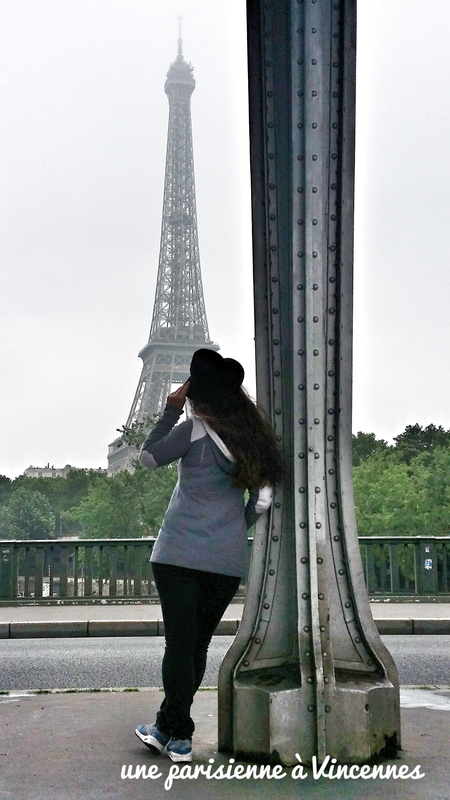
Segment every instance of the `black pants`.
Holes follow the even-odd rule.
[[[202,681],[206,666],[207,650],[214,631],[239,586],[240,578],[165,564],[152,563],[153,573],[161,604],[165,630],[165,652],[162,664],[162,675],[165,697],[158,713],[156,723],[160,730],[178,739],[191,738],[195,727],[190,711],[194,696]]]

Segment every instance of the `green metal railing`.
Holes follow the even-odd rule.
[[[140,599],[149,602],[158,602],[158,597],[149,561],[155,538],[143,539],[13,540],[0,540],[0,604],[8,605],[23,602],[47,603],[58,602],[106,602],[111,601],[132,602]],[[450,536],[438,537],[359,537],[364,572],[368,593],[372,597],[404,597],[450,595]],[[244,597],[252,543],[250,537],[246,572],[236,596]]]

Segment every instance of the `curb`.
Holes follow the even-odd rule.
[[[164,636],[164,623],[159,620],[93,620],[91,621],[56,621],[46,622],[42,621],[30,622],[24,622],[0,623],[0,639],[45,638],[85,637]],[[221,620],[213,635],[235,636],[240,620]]]

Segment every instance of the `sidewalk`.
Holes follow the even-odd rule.
[[[112,636],[160,636],[165,634],[160,605],[147,603],[122,605],[105,603],[100,605],[6,606],[0,607],[0,638],[10,638]],[[372,612],[380,634],[450,634],[450,603],[371,603]],[[243,603],[236,603],[229,606],[215,634],[235,636],[242,615]]]
[[[177,800],[228,800],[234,798],[245,800],[374,800],[450,800],[450,690],[424,691],[416,688],[402,693],[402,726],[403,748],[400,759],[386,762],[397,767],[407,764],[410,772],[418,765],[422,779],[380,778],[348,780],[315,779],[309,768],[307,778],[300,781],[292,778],[292,768],[285,766],[283,778],[209,779],[204,775],[174,779],[171,787],[166,781],[170,770],[184,765],[174,765],[164,756],[155,757],[142,745],[134,734],[134,728],[140,723],[153,721],[162,696],[158,690],[151,690],[129,693],[117,692],[35,695],[0,697],[0,711],[2,723],[0,751],[0,796],[2,800],[132,800],[173,798]],[[230,754],[217,754],[217,692],[199,691],[194,702],[193,713],[197,728],[194,737],[194,759],[190,767],[201,764],[205,768],[213,761],[212,769],[216,770],[221,764],[228,769]],[[132,775],[137,765],[146,766],[146,778],[121,779],[122,765],[131,765]],[[147,774],[151,766],[155,767],[152,778]]]

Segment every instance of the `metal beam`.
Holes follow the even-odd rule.
[[[378,635],[367,600],[355,521],[351,465],[352,309],[356,6],[355,0],[248,0],[249,84],[257,376],[258,398],[269,414],[286,461],[286,478],[276,490],[271,516],[257,525],[246,602],[239,632],[222,665],[219,676],[219,748],[245,758],[264,757],[293,765],[298,753],[306,764],[329,755],[341,761],[362,762],[373,757],[395,754],[400,741],[398,681],[394,664]]]

